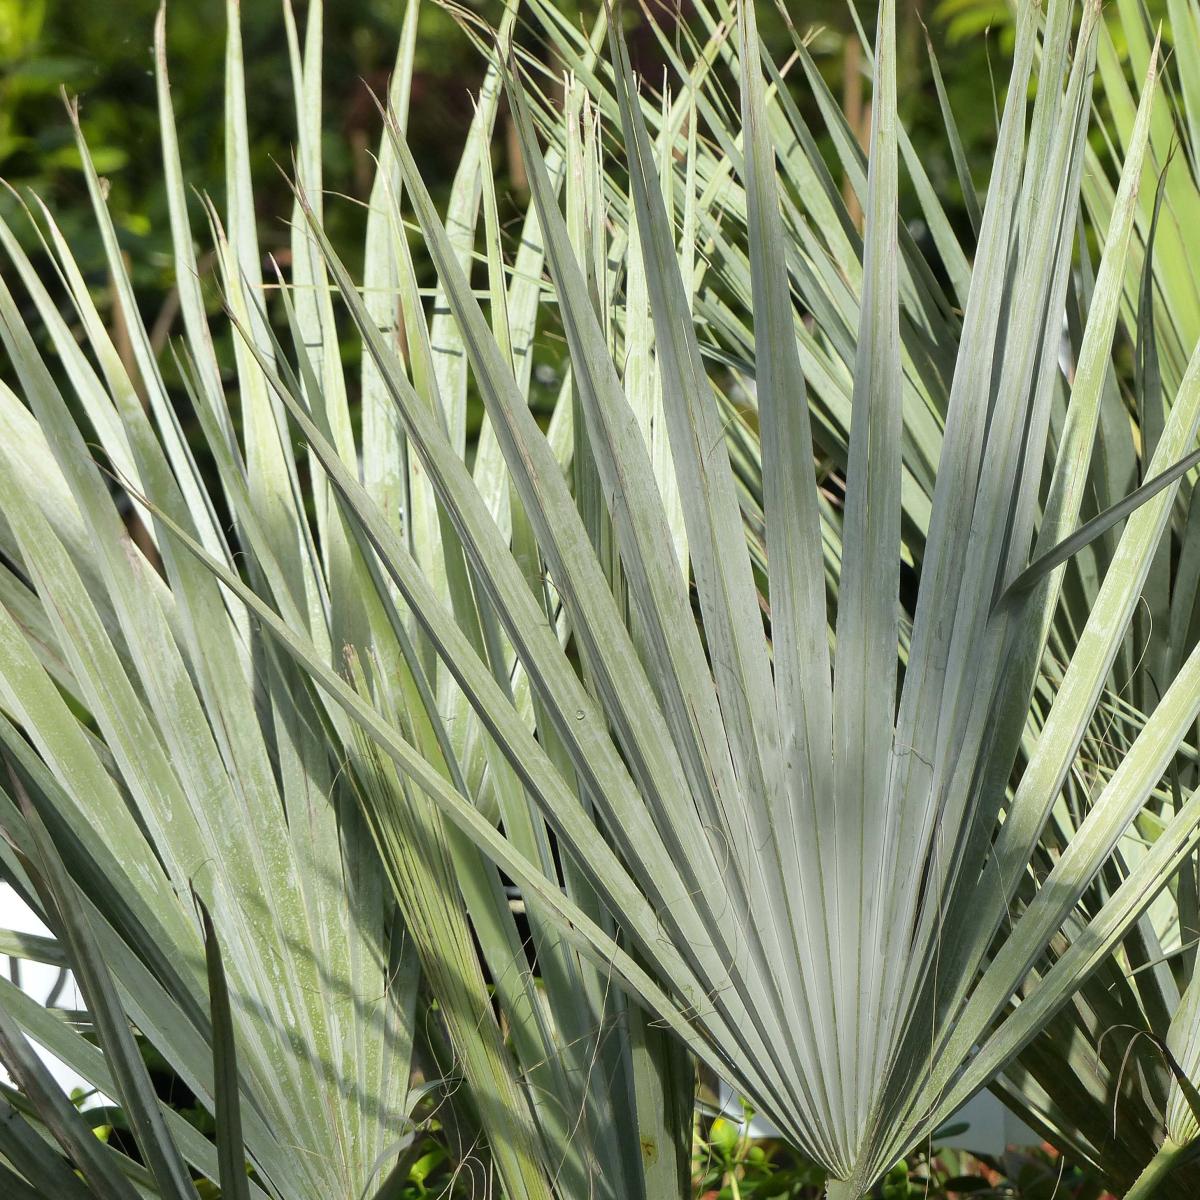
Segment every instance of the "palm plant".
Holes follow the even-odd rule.
[[[136,363],[122,360],[48,208],[32,213],[74,313],[70,324],[7,223],[0,237],[66,375],[51,374],[7,285],[0,290],[2,336],[27,405],[5,387],[4,540],[4,874],[58,936],[52,943],[15,939],[14,952],[70,963],[81,977],[87,1014],[48,1012],[4,980],[0,1042],[17,1090],[7,1090],[0,1148],[12,1194],[194,1196],[190,1174],[219,1180],[226,1194],[285,1197],[390,1195],[402,1187],[429,1097],[487,1140],[461,1169],[497,1172],[510,1196],[680,1194],[685,1186],[691,1130],[691,1065],[598,970],[548,933],[532,903],[521,926],[497,870],[409,794],[408,785],[260,634],[244,608],[222,597],[211,574],[164,534],[178,519],[229,568],[235,561],[322,655],[351,677],[461,790],[504,812],[508,830],[549,854],[544,832],[513,810],[515,778],[452,693],[440,710],[430,656],[333,504],[318,461],[298,459],[268,386],[286,353],[262,315],[260,260],[247,164],[248,134],[236,5],[229,6],[226,95],[228,211],[206,206],[232,325],[256,335],[236,348],[237,415],[227,407],[225,375],[201,291],[167,80],[163,16],[156,32],[163,149],[186,339],[174,352],[220,486],[210,492],[175,417],[83,139],[78,142]],[[394,153],[384,144],[366,236],[367,304],[457,413],[463,446],[466,380],[452,322],[423,312],[400,214]],[[341,371],[328,282],[302,221],[294,229],[285,313],[293,341],[295,391],[348,437],[350,377]],[[361,376],[362,470],[382,510],[415,527],[425,485],[370,361]],[[304,43],[285,4],[299,127],[298,171],[307,195],[320,202],[321,5],[310,5]],[[52,1051],[129,1113],[139,1162],[98,1142],[27,1046],[25,1035]],[[495,71],[486,83],[449,203],[469,257],[499,90]],[[154,1098],[129,1021],[218,1119],[218,1148]],[[532,336],[541,264],[534,224],[505,299],[518,355]],[[394,119],[405,119],[418,8],[410,5],[390,97]],[[434,515],[415,539],[443,596],[456,579]],[[503,502],[506,485],[485,445],[476,458],[481,491]],[[487,179],[486,226],[495,234],[496,207]],[[141,516],[130,531],[119,512],[123,499]],[[434,1008],[414,1010],[422,978]],[[94,461],[82,429],[94,435],[104,461]],[[560,420],[550,438],[568,456]]]
[[[1104,318],[1100,319],[1100,323],[1093,324],[1097,319],[1097,313],[1093,311],[1090,315],[1090,322],[1087,327],[1085,337],[1085,349],[1078,373],[1076,373],[1074,389],[1070,398],[1070,406],[1067,411],[1068,432],[1077,432],[1072,429],[1072,424],[1082,418],[1088,431],[1087,437],[1090,438],[1094,429],[1092,422],[1097,419],[1099,394],[1103,387],[1105,366],[1108,356],[1111,337],[1111,323],[1106,331],[1097,333],[1098,330],[1104,330]],[[1055,755],[1062,753],[1061,745],[1055,750],[1049,750],[1047,746],[1055,743],[1058,737],[1051,737],[1047,743],[1044,733],[1042,746],[1034,745],[1031,757],[1031,763],[1026,769],[1026,775],[1015,794],[1012,804],[1022,806],[1031,802],[1031,798],[1041,787],[1046,791],[1045,807],[1042,811],[1043,817],[1050,807],[1050,803],[1057,787],[1049,781],[1054,778],[1055,773],[1064,768],[1057,766],[1051,769],[1049,775],[1045,774],[1050,762],[1055,762]],[[1042,420],[1049,420],[1046,411],[1049,407],[1051,393],[1057,384],[1054,360],[1050,354],[1046,353],[1049,348],[1043,341],[1042,352],[1042,361],[1040,361],[1040,380],[1031,368],[1031,376],[1039,384],[1038,388],[1032,388],[1030,379],[1026,378],[1019,384],[1013,384],[1022,388],[1031,388],[1034,396],[1027,397],[1027,403],[1033,403],[1038,391],[1042,394],[1039,403],[1044,405]],[[1115,228],[1110,234],[1110,239],[1108,251],[1116,250],[1116,254],[1105,253],[1105,264],[1111,273],[1106,272],[1102,264],[1102,281],[1103,287],[1098,288],[1097,295],[1105,295],[1113,284],[1121,280],[1123,269],[1122,261],[1123,251],[1122,238],[1128,238],[1128,225],[1122,229],[1121,222],[1115,222]],[[1086,686],[1085,696],[1088,692],[1098,692],[1098,686],[1105,676],[1107,668],[1103,665],[1103,659],[1090,667],[1084,666],[1084,661],[1076,654],[1067,677],[1067,683],[1079,687],[1083,679],[1090,679]],[[1057,47],[1057,53],[1062,55],[1067,42],[1065,21],[1069,15],[1062,7],[1055,15],[1058,23],[1057,28],[1052,27],[1048,36],[1050,45]],[[1031,233],[1028,243],[1031,247],[1029,263],[1037,264],[1036,270],[1044,265],[1046,261],[1046,247],[1038,242],[1036,233]],[[1057,259],[1058,270],[1062,271],[1063,265],[1068,262],[1070,239],[1064,239],[1061,232],[1056,235],[1051,233],[1042,233],[1047,239],[1058,237],[1058,253],[1061,257]],[[1070,729],[1070,722],[1079,722],[1078,710],[1069,718],[1064,718],[1063,713],[1070,712],[1070,703],[1067,701],[1067,708],[1063,709],[1063,699],[1060,695],[1058,699],[1058,720],[1061,724],[1056,728],[1051,725],[1049,730],[1053,734],[1062,734],[1063,728],[1062,721],[1066,720]],[[988,970],[993,973],[1001,969],[996,966],[1007,955],[1010,960],[1014,955],[1012,946],[1004,946],[1000,950],[994,963],[989,966]],[[1044,220],[1046,205],[1042,204],[1036,208],[1026,208],[1027,214],[1036,214],[1031,223],[1031,229],[1036,229],[1037,223]],[[1040,902],[1035,897],[1028,905],[1021,917],[1022,922],[1032,919],[1031,913],[1036,912]],[[1031,470],[1030,463],[1037,463],[1039,467],[1043,456],[1034,450],[1030,450],[1031,458],[1025,462],[1025,470]],[[1081,485],[1076,481],[1074,498],[1066,501],[1068,508],[1073,505],[1079,509]],[[991,578],[990,585],[989,605],[992,597],[1001,592],[1001,582]],[[1057,449],[1058,461],[1066,463],[1071,460],[1064,445]],[[863,304],[864,308],[869,306],[871,301],[871,294],[868,288],[869,280],[864,283],[863,293],[864,297]],[[1133,184],[1127,180],[1126,204],[1129,204],[1135,190]],[[1021,924],[1017,923],[1008,936],[1020,941]],[[760,393],[760,418],[766,426],[766,407]],[[1048,530],[1044,526],[1038,537],[1052,544],[1052,533],[1048,536]],[[1126,536],[1145,536],[1145,530],[1139,530],[1134,534],[1134,528],[1130,527],[1126,532]],[[1023,1014],[1020,1008],[1015,1011],[1021,1014],[1018,1019],[1018,1026],[1027,1018],[1028,1012],[1027,1007]],[[1069,528],[1074,522],[1074,512],[1063,522],[1063,528]],[[1096,701],[1097,695],[1092,694],[1084,703],[1089,709]],[[1088,619],[1094,634],[1096,627],[1096,614],[1093,613]],[[1044,324],[1038,326],[1038,336],[1049,337]],[[972,671],[977,665],[977,661],[969,653],[965,658],[971,665]],[[755,312],[759,313],[763,312],[763,306],[761,300],[756,297]],[[919,627],[919,609],[917,627],[913,632],[913,646],[916,646]],[[1034,302],[1033,309],[1040,313],[1045,313],[1044,308],[1038,302]],[[930,962],[926,961],[922,968],[917,968],[924,971],[927,979],[930,968]],[[1050,101],[1042,109],[1043,115],[1053,112]],[[1022,582],[1027,583],[1040,574],[1035,570],[1030,577],[1028,574]],[[1015,899],[1016,885],[1015,880],[1011,891],[1006,899]],[[763,371],[762,362],[762,354],[757,357],[756,365],[759,371]],[[979,270],[979,259],[983,257],[983,247],[977,255],[976,276]],[[1010,89],[1010,97],[1021,94],[1021,88]],[[1128,604],[1130,597],[1136,599],[1136,587],[1133,593],[1129,593],[1123,604]],[[958,983],[959,988],[966,990],[971,987],[969,982]],[[1056,520],[1062,520],[1062,511],[1055,512],[1050,509]],[[1004,538],[1008,539],[1012,538],[1012,529],[1005,529]],[[1055,301],[1050,301],[1048,306],[1050,312],[1056,311]],[[1068,220],[1062,228],[1072,228],[1074,220]],[[968,305],[968,317],[966,328],[970,331],[970,305]],[[841,563],[844,568],[841,581],[845,583],[845,556]],[[1076,724],[1075,728],[1080,728],[1079,736],[1082,737],[1082,726],[1086,726],[1086,718],[1082,725]],[[1038,108],[1034,112],[1034,128],[1037,128]],[[930,542],[935,542],[931,532],[935,527],[931,521],[930,526]],[[1116,777],[1111,783],[1118,786],[1124,781]],[[1085,24],[1085,35],[1081,41],[1082,46],[1086,47],[1087,41]],[[802,958],[806,963],[815,960],[803,954]],[[1109,320],[1115,317],[1115,311],[1109,308]],[[778,685],[778,660],[776,660],[776,685]],[[1032,656],[1035,666],[1038,653],[1036,649]],[[911,657],[908,661],[908,671],[912,672],[912,662]],[[977,287],[976,279],[972,278],[971,283],[971,288]],[[1188,435],[1179,449],[1189,441],[1192,434]],[[926,545],[923,552],[928,556],[930,545]],[[1060,273],[1060,287],[1064,287],[1063,275]],[[1003,234],[1004,238],[1008,238],[1010,230],[1006,229]],[[766,463],[763,463],[763,473],[766,477],[767,470]],[[1188,695],[1187,688],[1176,695]],[[924,878],[918,876],[920,880],[920,886],[925,886]],[[767,491],[766,478],[763,482],[763,492]],[[1068,496],[1072,490],[1069,486],[1063,485],[1066,489]],[[960,363],[965,349],[960,347]],[[847,485],[853,487],[853,479],[849,478]],[[842,1045],[854,1039],[843,1038]],[[853,936],[847,936],[846,941],[854,942]],[[1020,545],[1021,539],[1019,535],[1014,544]],[[925,564],[926,572],[930,568],[926,557]],[[1128,542],[1123,541],[1122,546],[1128,550]],[[768,432],[763,434],[769,441],[771,433]],[[853,446],[853,425],[851,431],[851,446]],[[779,648],[777,640],[774,648],[777,654]],[[1092,674],[1097,667],[1101,667],[1098,674]],[[992,778],[991,786],[996,788],[996,781]],[[1010,331],[1006,330],[1003,336],[1010,337]],[[1022,970],[1027,970],[1027,965],[1033,961],[1032,957]],[[1043,892],[1042,897],[1042,905],[1047,899]],[[1051,496],[1054,496],[1054,485],[1051,485]],[[983,1031],[972,1029],[972,1035]],[[1027,862],[1027,856],[1022,856],[1022,863]],[[1030,14],[1026,14],[1026,22],[1030,22]],[[1041,285],[1049,289],[1049,281]],[[1083,399],[1091,390],[1091,398]],[[1032,200],[1026,200],[1026,205],[1032,205]],[[991,928],[985,936],[991,938]],[[1046,995],[1044,991],[1040,991],[1044,1001]],[[1062,868],[1059,865],[1055,872],[1061,872]],[[769,503],[767,525],[769,531]],[[733,155],[728,155],[728,160],[734,160]],[[1015,571],[1014,566],[1009,566],[1009,571]],[[983,238],[979,245],[986,246]],[[913,341],[918,341],[918,337],[914,334]],[[1032,851],[1034,847],[1030,844],[1027,848]],[[762,380],[761,375],[758,381],[762,387]],[[1040,824],[1039,817],[1033,824]],[[976,886],[976,881],[972,881],[971,887]],[[953,393],[949,403],[953,405]],[[997,911],[997,923],[1001,916]],[[689,534],[689,545],[693,545],[691,539]],[[1039,983],[1038,990],[1045,984]],[[746,203],[749,212],[749,198]],[[1060,496],[1057,503],[1063,503]],[[980,950],[980,959],[983,955],[983,950]],[[983,590],[988,595],[988,587]],[[1024,705],[1020,711],[1024,715]],[[1064,915],[1068,910],[1060,910]],[[1008,104],[1014,103],[1011,97]],[[1093,813],[1092,821],[1097,820]],[[1001,846],[1005,837],[1002,834]],[[784,254],[780,253],[780,258],[784,258]],[[1049,346],[1054,346],[1055,342],[1051,342]],[[1028,488],[1026,487],[1026,498],[1028,495]],[[847,502],[847,514],[850,507]],[[910,649],[910,654],[914,653],[914,649]],[[638,211],[638,218],[643,215]],[[905,709],[901,707],[901,715]],[[1112,793],[1106,792],[1110,798]],[[816,955],[816,959],[820,959],[820,955]],[[1005,905],[1001,902],[1000,909]],[[1044,298],[1041,304],[1046,304]],[[948,429],[951,423],[947,421]],[[855,997],[853,1003],[858,1003]],[[1011,1026],[1008,1032],[1013,1032]],[[1064,152],[1060,149],[1060,156]],[[770,555],[768,546],[768,560]],[[1121,509],[1127,512],[1128,508]],[[1055,78],[1053,73],[1050,78]],[[1084,637],[1079,639],[1084,642]],[[1039,317],[1040,321],[1045,317]],[[858,367],[862,367],[861,361]],[[1087,630],[1085,625],[1085,636]],[[844,550],[844,554],[849,553]],[[918,863],[920,858],[918,853]]]
[[[1132,1194],[1149,1194],[1152,1187],[1183,1197],[1195,1191],[1195,1175],[1175,1165],[1195,1141],[1195,1089],[1200,1041],[1195,980],[1196,894],[1195,863],[1191,858],[1163,896],[1134,927],[1117,952],[999,1082],[1000,1090],[1056,1143],[1091,1165],[1122,1191],[1138,1182]],[[1172,84],[1155,96],[1137,219],[1138,233],[1123,284],[1122,319],[1134,352],[1134,394],[1127,400],[1111,382],[1105,398],[1105,467],[1094,477],[1098,497],[1110,496],[1137,483],[1162,427],[1165,400],[1182,376],[1184,349],[1196,330],[1195,283],[1185,254],[1191,215],[1199,211],[1193,103],[1198,78],[1191,32],[1200,14],[1195,4],[1171,5],[1174,47]],[[1071,829],[1089,802],[1097,777],[1115,768],[1145,712],[1175,677],[1195,639],[1195,492],[1185,481],[1143,589],[1141,611],[1116,662],[1110,683],[1112,698],[1088,739],[1092,769],[1075,772],[1068,784],[1069,803],[1055,817]],[[1106,151],[1128,143],[1132,128],[1129,90],[1110,28],[1101,29],[1099,62]],[[1152,800],[1115,862],[1098,877],[1084,908],[1102,901],[1161,828],[1157,801]],[[1149,60],[1148,20],[1142,7],[1125,3],[1114,15],[1133,71]],[[1085,202],[1097,225],[1111,220],[1113,199],[1100,156],[1091,151]],[[1195,785],[1195,757],[1190,747],[1158,790],[1161,801]],[[1063,1069],[1077,1074],[1074,1088],[1061,1087]],[[1093,586],[1084,571],[1077,585],[1085,596]],[[1106,557],[1112,547],[1099,542],[1095,551]]]
[[[257,251],[234,15],[227,69],[229,200],[225,221],[207,207],[236,354],[236,422],[202,303],[162,64],[164,146],[186,336],[177,359],[221,488],[204,487],[144,333],[94,171],[88,179],[139,361],[121,363],[47,210],[39,211],[98,372],[11,236],[3,240],[64,365],[53,373],[0,290],[0,328],[24,395],[0,392],[11,432],[0,476],[7,650],[0,667],[11,775],[6,871],[45,915],[80,974],[102,1053],[32,1006],[6,1019],[1,1045],[19,1086],[0,1152],[33,1189],[67,1175],[37,1135],[54,1137],[93,1195],[189,1194],[188,1165],[240,1193],[243,1143],[259,1189],[276,1196],[362,1195],[399,1153],[387,1140],[410,1094],[403,1025],[418,960],[508,1195],[678,1194],[690,1109],[690,1053],[732,1083],[831,1175],[830,1195],[855,1198],[1026,1046],[1131,929],[1200,838],[1194,794],[1156,798],[1158,836],[1081,921],[1078,905],[1157,788],[1200,712],[1200,657],[1188,655],[1080,819],[1040,846],[1135,611],[1200,421],[1200,359],[1178,380],[1140,489],[1079,530],[1137,214],[1158,64],[1151,55],[1068,385],[1058,355],[1080,199],[1098,8],[1088,4],[1073,48],[1070,4],[1022,8],[1000,138],[973,259],[950,263],[964,312],[953,313],[898,219],[898,163],[921,167],[896,120],[894,7],[880,6],[863,242],[830,201],[829,175],[759,45],[752,6],[737,11],[737,44],[717,35],[662,110],[640,97],[618,29],[608,63],[534,7],[579,72],[559,120],[516,74],[509,11],[444,223],[405,142],[405,49],[391,94],[359,286],[321,227],[319,5],[302,47],[290,23],[300,123],[291,272],[270,312]],[[143,1165],[92,1144],[25,1048],[20,1029],[64,1052],[133,1113]],[[501,78],[507,85],[534,199],[510,268],[485,156]],[[138,1069],[130,1018],[217,1111],[221,1156],[163,1116]],[[536,329],[553,311],[566,338],[571,370],[547,432],[528,406]],[[754,378],[762,464],[725,430],[726,388],[740,366]],[[1128,517],[1081,605],[1063,594],[1064,560]],[[358,430],[338,349],[337,303],[364,347]],[[409,204],[439,282],[427,315],[402,213]],[[737,70],[742,116],[730,126],[707,88],[718,60]],[[499,870],[521,889],[543,988],[532,980]],[[697,327],[755,348],[708,372]],[[806,327],[789,292],[812,279],[834,296]],[[627,196],[604,169],[614,118],[630,165]],[[468,383],[487,410],[473,464],[465,460]],[[844,500],[818,487],[816,447],[844,464]],[[118,518],[108,480],[141,517],[148,542],[136,547]],[[744,213],[748,253],[729,248],[719,223],[728,208]],[[483,297],[470,283],[478,209],[484,211]],[[1048,641],[1067,665],[1052,697],[1039,668]],[[718,268],[755,328],[702,282]],[[900,604],[904,562],[922,566],[911,613]],[[1056,617],[1070,603],[1081,622],[1068,644]],[[192,887],[212,916],[207,958]],[[105,473],[91,459],[81,425],[104,447]],[[558,131],[543,154],[536,119]]]
[[[1179,998],[1192,976],[1193,892],[1185,873],[1076,996],[1067,1012],[1038,1035],[998,1083],[1003,1094],[1054,1142],[1125,1190],[1153,1158],[1148,1178],[1175,1161],[1175,1175],[1160,1185],[1182,1197],[1194,1191],[1194,1177],[1178,1167],[1178,1148],[1193,1141],[1187,1079],[1194,1078],[1195,1019]],[[1104,380],[1099,402],[1098,445],[1082,510],[1088,515],[1115,503],[1146,477],[1163,418],[1163,397],[1176,394],[1194,341],[1195,289],[1186,248],[1196,202],[1194,141],[1186,98],[1195,92],[1194,4],[1171,9],[1178,77],[1153,95],[1147,147],[1119,313],[1138,361],[1130,400],[1112,373]],[[1047,872],[1073,828],[1130,747],[1131,739],[1194,645],[1195,554],[1190,481],[1184,480],[1143,589],[1139,612],[1121,646],[1083,748],[1032,869]],[[783,174],[794,189],[785,197],[792,288],[814,323],[796,328],[808,372],[821,386],[813,397],[821,453],[839,470],[845,460],[844,418],[854,345],[843,336],[861,300],[861,281],[843,274],[850,225],[827,176],[823,190],[812,186],[824,169],[798,110],[783,97],[774,132]],[[921,274],[922,256],[911,259],[915,286],[901,295],[902,334],[911,355],[905,380],[904,503],[906,548],[919,561],[928,527],[928,466],[940,450],[947,379],[928,367],[931,326],[935,345],[957,345],[962,333],[955,309],[967,295],[979,218],[974,189],[934,60],[930,60],[971,229],[962,244],[915,154],[906,158],[919,209],[945,281]],[[712,353],[753,376],[753,341],[725,296],[747,296],[746,197],[724,179],[730,160],[718,153],[696,173],[710,180],[699,224],[708,232],[707,252],[720,285],[698,301]],[[1118,542],[1110,532],[1069,562],[1021,753],[1033,748]],[[1146,73],[1153,56],[1145,11],[1130,3],[1114,10],[1099,30],[1101,126],[1113,168],[1134,143],[1137,115],[1112,34],[1119,28],[1136,78]],[[678,58],[685,107],[694,88],[709,111],[728,121],[728,102],[713,81],[711,61],[737,62],[724,31],[731,11],[718,3],[712,13],[700,8],[710,39],[691,70]],[[1126,859],[1139,857],[1161,828],[1157,804],[1172,799],[1161,787],[1114,860],[1087,890],[1074,920],[1084,925],[1124,877]],[[852,133],[828,96],[802,38],[794,46],[807,81],[818,91],[842,172],[861,189],[862,165]],[[1065,377],[1083,363],[1084,319],[1095,285],[1087,240],[1080,241],[1080,275],[1068,281]],[[1083,195],[1095,230],[1113,225],[1117,194],[1102,159],[1089,145]],[[742,464],[748,467],[745,503],[757,527],[762,503],[757,432],[731,404],[731,420],[744,426]],[[1051,399],[1052,438],[1065,422],[1070,390],[1061,379]],[[1191,766],[1177,765],[1185,791],[1192,785]],[[1143,1050],[1135,1071],[1127,1045]],[[569,56],[573,47],[560,29],[558,43]],[[599,95],[609,91],[603,79],[592,78]],[[1168,1038],[1178,1057],[1162,1059]]]

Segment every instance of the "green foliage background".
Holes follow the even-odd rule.
[[[110,181],[110,204],[140,287],[158,287],[168,279],[166,202],[161,187],[150,41],[158,0],[99,0],[89,5],[60,0],[0,0],[0,176],[15,187],[32,187],[55,209],[85,269],[101,270],[102,255],[86,206],[79,160],[62,108],[60,90],[80,97],[83,125],[98,169]],[[356,199],[365,200],[372,167],[368,154],[379,124],[370,93],[385,89],[403,9],[398,0],[347,0],[326,12],[325,98],[329,115],[324,148],[328,187]],[[940,124],[923,44],[923,23],[929,25],[967,148],[986,155],[995,129],[987,30],[1005,10],[985,0],[945,0],[939,8],[918,3],[901,10],[901,103],[910,128],[935,140]],[[479,57],[446,9],[427,3],[420,14],[411,137],[431,185],[448,187],[482,72]],[[220,202],[223,174],[220,95],[223,13],[219,0],[192,0],[170,5],[169,40],[181,151],[194,180]],[[280,7],[274,0],[246,0],[242,7],[256,187],[264,209],[282,210],[274,201],[287,189],[279,169],[289,164],[294,131],[274,115],[290,111],[290,83]],[[843,88],[843,48],[852,27],[841,0],[788,6],[797,25],[817,31],[814,49],[835,89]],[[639,38],[637,6],[629,3],[625,15],[639,67],[648,79],[661,78],[661,56],[649,35]],[[782,62],[789,45],[782,18],[775,8],[763,4],[761,31]],[[935,183],[953,197],[957,190],[947,147],[935,145],[928,165]],[[346,244],[361,243],[357,206],[344,204],[331,208],[335,234],[347,233]],[[503,6],[498,0],[470,5],[480,18],[495,25]],[[562,7],[590,24],[598,5],[568,0]],[[267,226],[261,232],[266,250],[285,246],[286,230]],[[873,4],[859,11],[867,27],[874,21]],[[526,27],[521,40],[534,45],[537,35]],[[498,163],[501,192],[507,183],[504,163]],[[796,99],[810,103],[800,88]]]

